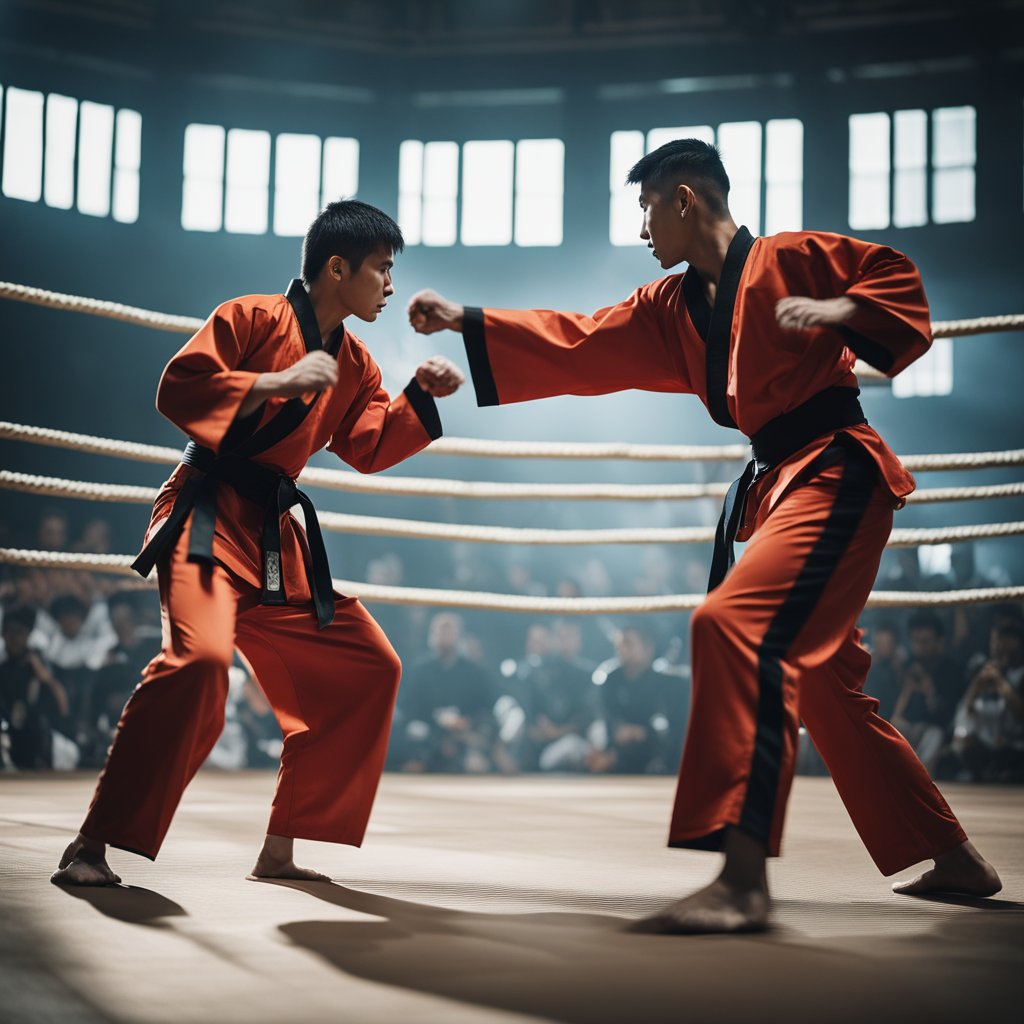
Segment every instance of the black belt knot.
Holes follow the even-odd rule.
[[[201,473],[186,480],[175,501],[166,523],[149,542],[131,566],[142,575],[147,577],[160,558],[171,552],[190,514],[192,518],[188,559],[213,566],[213,544],[217,517],[216,495],[221,483],[227,484],[243,497],[265,508],[262,531],[261,604],[287,604],[287,598],[282,575],[280,522],[283,515],[296,504],[303,509],[310,560],[307,573],[319,628],[324,628],[334,620],[333,588],[325,545],[313,503],[288,475],[239,456],[227,455],[218,458],[211,450],[190,441],[184,450],[182,462]]]
[[[734,542],[743,518],[747,493],[755,480],[769,472],[804,447],[823,435],[867,422],[858,399],[859,388],[833,387],[824,390],[796,408],[769,421],[751,439],[752,457],[737,480],[730,486],[716,530],[708,592],[714,590],[724,579],[735,562]],[[807,470],[811,476],[826,465],[815,460]]]

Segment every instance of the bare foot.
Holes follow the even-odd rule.
[[[674,903],[663,911],[640,922],[636,930],[667,934],[746,933],[764,931],[769,926],[770,898],[765,888],[736,888],[718,879],[707,887]]]
[[[254,867],[248,878],[253,881],[262,878],[273,878],[312,881],[331,881],[330,877],[314,870],[298,867],[293,860],[294,839],[287,837],[283,837],[268,834]]]
[[[327,875],[314,870],[297,866],[292,859],[282,862],[272,860],[261,854],[247,879],[256,880],[263,878],[274,878],[329,882],[333,880]]]
[[[999,892],[1003,886],[995,869],[983,858],[969,840],[952,851],[935,859],[933,868],[911,880],[894,884],[892,888],[894,893],[908,895],[953,894],[981,897],[989,897]]]
[[[91,841],[79,834],[67,847],[59,863],[58,869],[51,875],[51,882],[58,885],[91,886],[119,885],[122,879],[108,866],[105,855],[106,849],[105,844]]]

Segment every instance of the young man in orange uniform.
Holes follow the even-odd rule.
[[[285,295],[249,295],[222,304],[168,364],[158,387],[157,408],[190,437],[183,459],[157,497],[143,551],[134,565],[144,576],[156,565],[163,613],[163,647],[127,704],[81,832],[66,850],[53,882],[97,886],[120,881],[105,861],[107,844],[155,859],[185,787],[210,752],[223,727],[229,668],[236,645],[252,666],[285,734],[280,770],[266,841],[251,874],[260,877],[324,878],[293,863],[294,838],[360,845],[384,761],[401,664],[384,634],[357,599],[335,594],[314,507],[293,483],[312,454],[326,447],[360,472],[382,471],[421,450],[443,433],[434,398],[455,392],[463,377],[451,363],[438,357],[424,363],[403,393],[392,400],[381,385],[381,373],[367,349],[342,323],[349,315],[373,323],[391,295],[393,258],[404,247],[400,230],[388,215],[359,201],[331,202],[312,224],[304,241],[302,279],[293,281]],[[305,531],[288,510],[298,503],[304,511]]]
[[[687,272],[664,277],[594,314],[466,308],[429,291],[414,296],[409,308],[412,325],[423,334],[449,328],[463,333],[479,404],[495,405],[565,394],[600,394],[629,389],[697,394],[716,421],[750,437],[754,456],[727,498],[718,530],[707,599],[693,616],[693,699],[669,840],[671,846],[724,851],[724,867],[715,882],[656,916],[647,927],[676,933],[762,930],[770,920],[765,858],[778,855],[800,720],[805,722],[874,861],[886,875],[931,858],[935,869],[895,890],[911,894],[943,890],[989,896],[1001,887],[996,873],[978,854],[904,738],[876,713],[877,702],[862,691],[870,659],[855,627],[873,583],[895,510],[903,505],[915,482],[862,415],[853,368],[857,355],[893,376],[928,349],[931,339],[928,307],[918,272],[905,256],[888,248],[833,234],[797,231],[758,239],[734,223],[727,204],[729,181],[715,148],[693,139],[672,141],[637,162],[627,180],[640,186],[644,238],[665,270],[686,261]],[[750,541],[733,569],[733,539]]]

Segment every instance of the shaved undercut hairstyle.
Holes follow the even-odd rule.
[[[643,189],[652,189],[664,197],[680,184],[687,184],[708,203],[715,214],[724,215],[728,210],[727,199],[730,188],[730,182],[717,147],[700,140],[691,138],[670,141],[643,157],[630,169],[626,180],[628,184],[638,184]]]
[[[392,218],[377,208],[357,200],[338,200],[327,205],[312,223],[304,239],[302,258],[302,277],[307,286],[314,281],[332,256],[341,256],[349,262],[352,272],[356,273],[369,255],[383,248],[397,255],[404,249],[404,240],[401,230]]]

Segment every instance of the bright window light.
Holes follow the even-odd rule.
[[[113,196],[113,218],[123,223],[134,223],[138,220],[139,204],[141,151],[141,115],[132,109],[120,109],[117,114],[115,125],[115,142]]]
[[[932,161],[933,169],[932,216],[935,223],[945,223],[973,221],[975,217],[975,152],[976,120],[975,109],[970,106],[952,108],[938,108],[933,113]]]
[[[45,158],[43,194],[48,206],[69,210],[74,204],[74,175],[78,109],[78,100],[58,94],[48,94],[46,101]]]
[[[224,225],[226,230],[233,233],[260,234],[267,232],[269,182],[270,136],[268,132],[243,129],[230,129],[227,136],[226,191]]]
[[[740,224],[746,224],[754,234],[760,233],[761,215],[761,178],[762,128],[760,122],[750,122],[723,123],[719,127],[717,137],[719,149],[731,183],[729,205],[735,221]]]
[[[422,240],[422,218],[423,160],[424,146],[422,142],[415,140],[406,140],[401,143],[399,154],[399,188],[398,221],[407,244],[412,245],[420,244]]]
[[[223,221],[225,130],[222,126],[202,124],[189,124],[185,130],[183,173],[183,198],[181,220],[182,227],[187,230],[216,231],[221,229]]]
[[[457,235],[457,211],[459,155],[459,146],[453,142],[431,142],[424,145],[423,158],[422,195],[423,199],[421,236],[424,244],[434,246],[449,246],[455,243]]]
[[[892,394],[898,398],[951,395],[953,384],[953,350],[951,338],[941,338],[934,341],[929,351],[896,376],[892,382]]]
[[[336,200],[354,197],[358,191],[359,142],[354,138],[330,137],[324,140],[321,207]]]
[[[803,167],[803,125],[799,119],[776,119],[767,121],[765,135],[765,173],[766,185],[765,234],[769,235],[784,231],[800,231],[803,225],[802,208]]]
[[[609,237],[613,245],[620,246],[645,244],[639,236],[642,225],[642,212],[638,204],[639,190],[637,186],[626,186],[625,180],[630,168],[643,157],[645,142],[643,133],[639,131],[615,131],[611,135],[610,174],[609,178],[610,194]]]
[[[83,101],[80,106],[77,193],[77,207],[80,213],[95,216],[108,216],[111,206],[112,166],[114,122],[114,108],[108,105]]]
[[[11,87],[7,89],[2,183],[0,187],[6,197],[38,202],[42,193],[43,123],[43,93]]]
[[[668,142],[680,139],[696,139],[712,145],[716,143],[714,129],[709,125],[656,128],[647,133],[647,152],[652,152]]]
[[[461,242],[465,245],[508,245],[512,238],[513,212],[513,165],[515,148],[511,141],[470,141],[463,145]]]
[[[927,223],[927,114],[922,110],[900,110],[893,115],[893,224],[897,227],[919,226]]]
[[[563,235],[564,144],[560,139],[532,139],[519,141],[516,146],[515,171],[515,243],[520,246],[561,246]]]
[[[275,144],[274,233],[283,236],[302,236],[318,213],[321,187],[320,175],[321,163],[321,139],[315,135],[279,134]]]
[[[856,229],[876,229],[888,227],[890,222],[890,117],[885,112],[849,116],[849,225]]]

